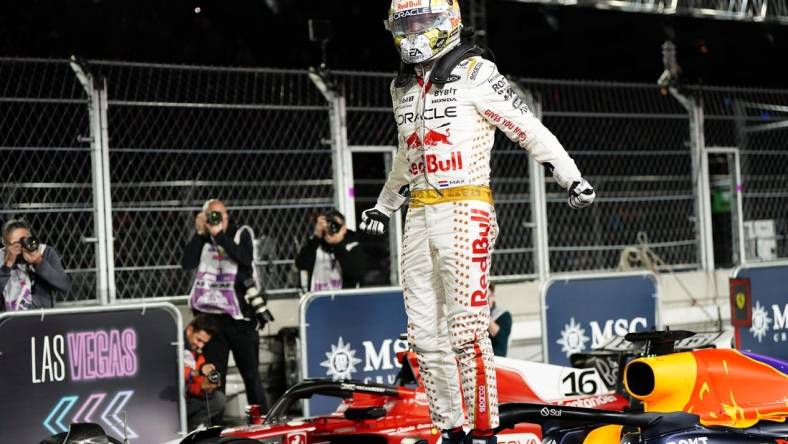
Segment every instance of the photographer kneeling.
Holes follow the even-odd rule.
[[[0,252],[3,262],[0,268],[0,311],[18,311],[54,307],[54,292],[68,293],[70,286],[70,280],[63,267],[57,253],[53,248],[42,243],[31,234],[29,225],[21,220],[11,220],[5,224],[2,231],[3,247]]]
[[[220,421],[227,398],[219,389],[221,381],[221,374],[212,363],[206,362],[205,356],[202,352],[203,347],[209,342],[216,332],[216,328],[211,318],[205,315],[197,315],[186,328],[185,334],[184,373],[187,389],[187,417],[189,430],[193,430],[201,425],[214,425]]]
[[[313,235],[301,248],[296,258],[295,262],[297,269],[307,271],[309,276],[308,292],[353,288],[358,286],[364,274],[366,267],[365,256],[362,248],[356,238],[356,234],[345,225],[345,217],[336,210],[332,210],[326,214],[317,217]]]

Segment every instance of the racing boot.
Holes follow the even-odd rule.
[[[467,437],[465,431],[461,427],[457,427],[459,428],[448,430],[443,430],[441,433],[441,444],[465,444]]]

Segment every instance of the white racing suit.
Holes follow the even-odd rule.
[[[564,189],[582,179],[578,168],[557,140],[527,108],[492,62],[477,56],[463,60],[451,72],[457,80],[436,88],[428,82],[430,72],[417,67],[416,78],[400,89],[392,83],[391,92],[399,136],[399,146],[392,169],[378,200],[378,206],[393,214],[404,200],[397,192],[405,185],[410,185],[411,197],[403,238],[403,289],[407,314],[409,340],[416,352],[429,401],[432,422],[443,430],[464,426],[463,401],[467,409],[469,426],[478,430],[490,430],[499,425],[493,354],[488,334],[490,314],[487,296],[491,254],[498,230],[489,181],[491,152],[496,127],[528,151],[537,161],[551,164],[554,177]]]

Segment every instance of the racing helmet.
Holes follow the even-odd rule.
[[[408,64],[422,63],[438,58],[450,49],[459,44],[462,25],[460,9],[458,0],[392,0],[387,21],[385,23],[386,27],[393,35],[395,45],[399,50],[402,61]]]

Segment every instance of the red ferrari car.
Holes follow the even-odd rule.
[[[402,367],[396,385],[369,384],[350,381],[306,380],[289,389],[272,407],[266,416],[261,416],[253,405],[249,410],[249,425],[224,429],[215,428],[198,431],[181,440],[182,444],[246,443],[281,444],[418,444],[434,444],[440,441],[439,431],[432,425],[428,412],[427,398],[422,387],[415,354],[409,352],[397,354]],[[618,410],[625,408],[629,401],[606,386],[595,369],[579,369],[496,357],[496,369],[500,403],[541,403]],[[339,398],[339,407],[332,414],[302,419],[289,418],[290,413],[297,402],[315,395]],[[541,444],[541,429],[538,425],[523,423],[500,433],[498,442],[504,444]]]

